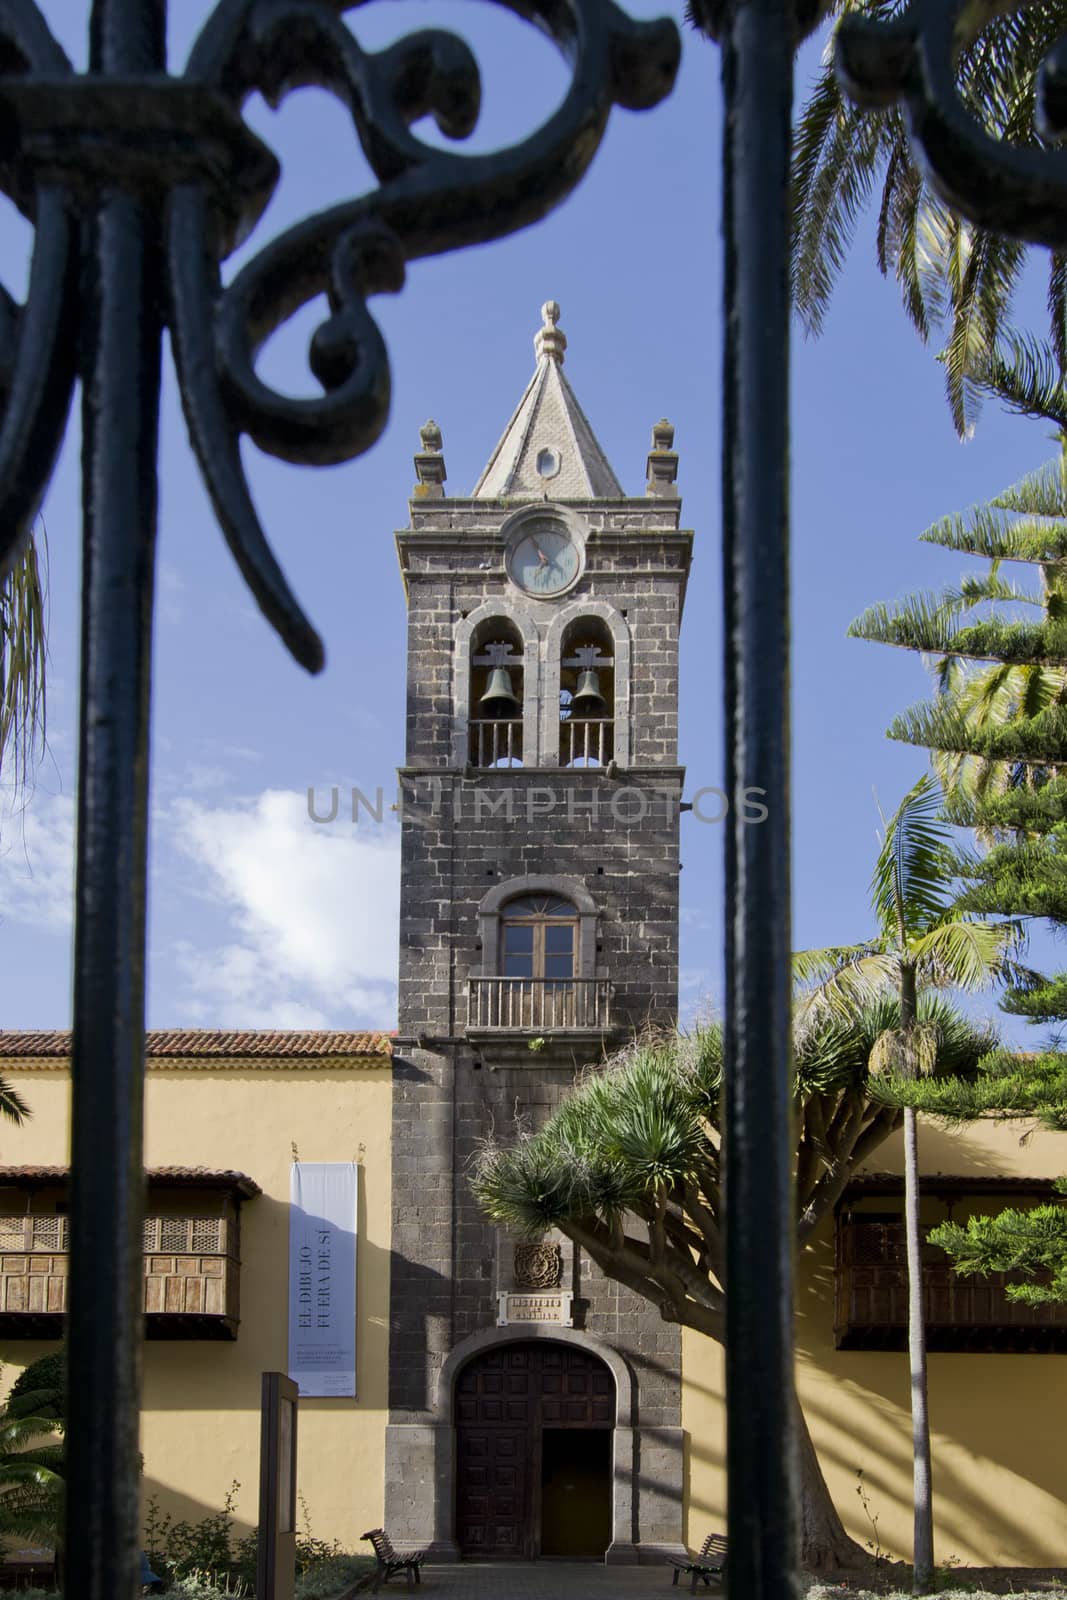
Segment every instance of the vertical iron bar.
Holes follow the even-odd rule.
[[[726,762],[730,806],[726,846],[726,1081],[724,1091],[727,1310],[726,1319],[727,1448],[730,1555],[727,1590],[733,1600],[785,1600],[796,1593],[797,1522],[792,1322],[794,1213],[791,1072],[788,523],[788,208],[794,25],[789,0],[731,0],[723,32],[725,313],[723,458]],[[761,826],[745,825],[742,801],[749,785],[766,790],[767,819]]]
[[[158,221],[149,202],[114,189],[101,192],[86,230],[82,345],[83,419],[83,594],[72,1085],[71,1253],[69,1295],[69,1392],[65,1551],[68,1591],[83,1600],[124,1600],[139,1592],[138,1441],[142,1296],[144,968],[148,726],[162,301]],[[165,0],[96,0],[90,30],[90,71],[120,76],[165,69]]]

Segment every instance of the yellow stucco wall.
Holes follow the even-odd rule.
[[[1067,1547],[1067,1464],[1063,1455],[1061,1418],[1067,1413],[1067,1355],[933,1353],[928,1359],[935,1501],[936,1560],[958,1557],[964,1565],[1062,1565]],[[902,1352],[838,1351],[833,1346],[833,1230],[831,1224],[802,1258],[798,1274],[797,1371],[802,1402],[832,1495],[849,1532],[864,1545],[873,1535],[856,1491],[860,1468],[883,1550],[906,1559],[911,1549],[911,1461],[907,1355]],[[697,1546],[706,1532],[725,1527],[724,1424],[722,1353],[718,1346],[687,1329],[683,1335],[683,1426],[687,1432],[687,1540]],[[1020,1145],[1021,1125],[989,1125],[954,1135],[924,1123],[920,1137],[923,1170],[942,1173],[1053,1177],[1067,1169],[1067,1139],[1040,1132]],[[879,1171],[902,1172],[902,1141],[899,1136],[880,1148],[870,1166]]]
[[[358,1551],[360,1534],[382,1522],[387,1381],[390,1215],[390,1071],[386,1066],[257,1067],[221,1070],[179,1070],[153,1065],[146,1077],[146,1166],[192,1165],[244,1171],[264,1192],[241,1207],[241,1324],[236,1342],[146,1341],[142,1430],[146,1496],[156,1494],[166,1512],[194,1520],[220,1508],[233,1479],[241,1483],[236,1510],[239,1532],[246,1532],[257,1520],[260,1376],[263,1370],[286,1370],[289,1168],[296,1152],[302,1161],[357,1161],[360,1165],[357,1277],[357,1399],[304,1399],[299,1407],[299,1491],[306,1501],[313,1534]],[[32,1106],[33,1117],[23,1128],[0,1131],[0,1164],[61,1164],[67,1162],[68,1082],[65,1072],[4,1071]],[[6,1387],[26,1364],[54,1346],[11,1339],[0,1343]]]

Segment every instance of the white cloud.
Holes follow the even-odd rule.
[[[306,794],[269,789],[249,803],[212,806],[187,798],[177,803],[172,813],[177,845],[206,875],[195,887],[226,909],[232,936],[215,948],[181,939],[173,952],[185,981],[178,995],[183,1015],[168,1020],[231,1026],[321,1027],[362,1025],[391,1027],[395,1012],[396,955],[398,946],[399,838],[394,830],[315,825],[308,817]]]
[[[49,794],[39,789],[30,794],[24,810],[17,814],[4,813],[0,835],[0,923],[25,925],[65,932],[72,926],[75,849],[75,805],[72,795]]]

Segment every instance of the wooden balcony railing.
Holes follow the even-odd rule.
[[[523,720],[519,719],[472,719],[469,724],[470,745],[469,758],[471,765],[480,768],[509,767],[521,767],[523,763]]]
[[[1067,1350],[1067,1305],[1029,1306],[1006,1297],[1005,1285],[1026,1280],[1018,1273],[991,1273],[986,1276],[959,1276],[942,1250],[926,1244],[923,1254],[923,1303],[928,1347],[932,1350]],[[869,1222],[843,1216],[838,1220],[835,1336],[839,1349],[905,1349],[906,1343],[908,1292],[903,1223]]]
[[[554,1032],[605,1032],[609,1031],[612,987],[609,980],[601,978],[538,979],[489,976],[469,979],[468,1030],[475,1032],[550,1034]]]
[[[236,1217],[150,1215],[144,1219],[144,1303],[146,1337],[152,1338],[235,1338],[239,1320],[239,1265]],[[60,1337],[67,1305],[68,1221],[66,1215],[44,1213],[0,1217],[0,1335],[41,1338]]]

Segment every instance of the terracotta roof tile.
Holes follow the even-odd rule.
[[[390,1036],[384,1031],[285,1031],[263,1030],[229,1031],[171,1029],[150,1031],[145,1035],[148,1058],[311,1058],[339,1056],[390,1057],[392,1046]],[[72,1037],[68,1031],[30,1031],[0,1030],[0,1059],[69,1057]]]
[[[145,1169],[149,1184],[181,1188],[225,1189],[237,1192],[247,1198],[262,1193],[259,1185],[247,1175],[235,1170],[218,1170],[195,1166],[165,1166]],[[0,1166],[0,1187],[36,1188],[62,1186],[66,1184],[70,1171],[66,1166],[39,1165]]]

